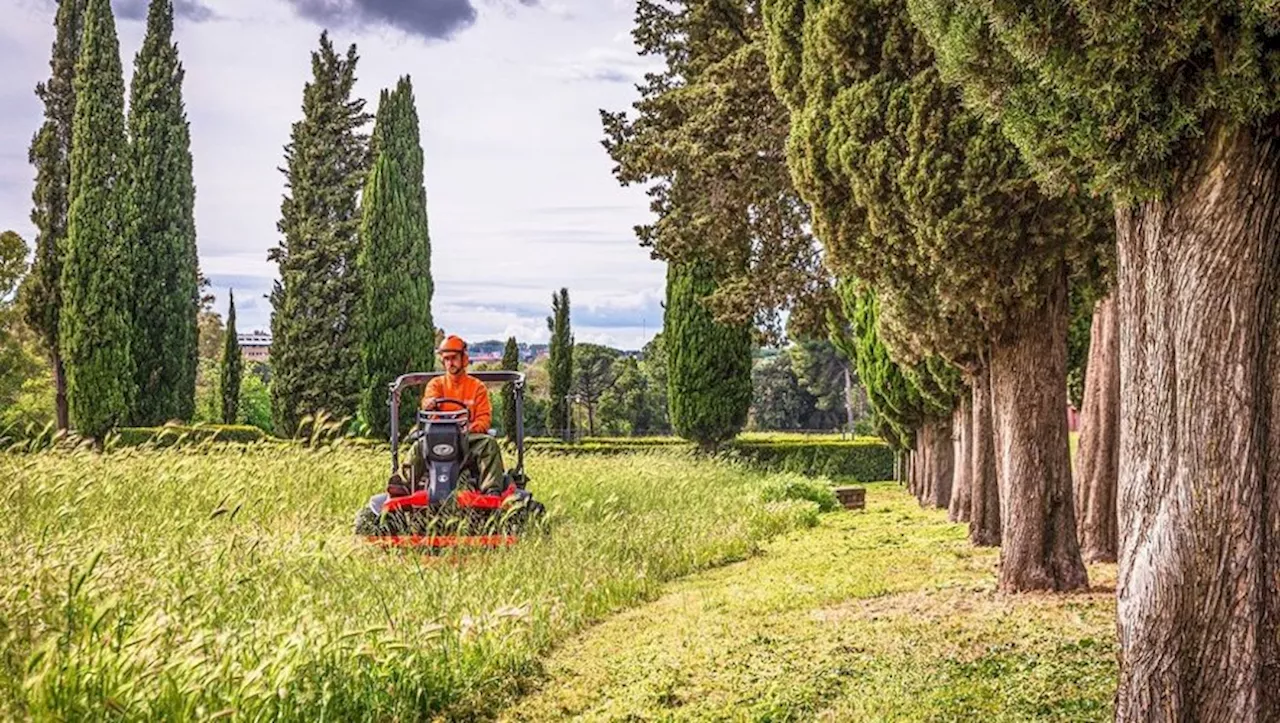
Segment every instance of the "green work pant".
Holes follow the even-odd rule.
[[[468,454],[462,465],[464,471],[474,461],[479,472],[478,487],[483,493],[498,494],[504,490],[504,465],[499,444],[495,438],[483,434],[471,433],[468,436]],[[404,465],[408,471],[410,480],[421,480],[426,475],[426,460],[420,454],[418,444],[414,444],[406,452]]]

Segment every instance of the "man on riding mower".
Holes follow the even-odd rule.
[[[458,411],[458,404],[440,399],[461,400],[469,412],[468,439],[468,458],[463,461],[464,470],[474,461],[479,473],[479,490],[489,494],[500,494],[504,488],[504,467],[500,448],[496,439],[488,435],[492,413],[488,390],[483,382],[466,373],[469,360],[466,343],[459,336],[448,336],[437,350],[446,374],[432,379],[427,383],[420,406],[424,410]],[[425,460],[418,454],[418,448],[415,444],[406,455],[406,465],[411,471],[412,479],[421,479],[426,471]]]

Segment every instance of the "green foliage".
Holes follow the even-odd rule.
[[[566,396],[571,392],[573,381],[574,338],[571,331],[570,302],[567,288],[562,288],[558,294],[552,294],[552,315],[547,317],[547,325],[551,335],[548,366],[549,382],[549,405],[546,420],[546,427],[550,432],[563,435],[570,426],[570,411]]]
[[[375,437],[386,438],[389,434],[388,385],[399,375],[413,371],[428,371],[434,368],[434,323],[430,305],[434,287],[431,277],[430,246],[419,124],[411,81],[407,75],[392,89],[381,94],[371,145],[375,161],[363,192],[358,265],[362,296],[360,308],[362,381],[360,412]],[[422,390],[414,387],[402,397],[401,429],[409,427]]]
[[[127,150],[125,138],[124,89],[117,34],[109,0],[88,0],[84,17],[84,34],[74,82],[76,98],[70,168],[70,204],[66,255],[61,279],[62,301],[59,335],[67,375],[67,397],[72,425],[84,436],[99,438],[112,427],[127,421],[134,397],[134,367],[130,352],[132,263],[122,215]]]
[[[576,402],[585,406],[588,414],[588,434],[594,436],[596,432],[596,412],[603,395],[614,387],[619,371],[616,367],[617,361],[621,355],[617,350],[600,345],[583,343],[574,345],[573,376],[571,390]]]
[[[1085,178],[1091,188],[1124,201],[1157,196],[1169,187],[1177,172],[1198,157],[1191,148],[1211,140],[1206,131],[1218,124],[1252,125],[1280,110],[1276,37],[1277,12],[1273,3],[1242,0],[1215,2],[1146,3],[1129,0],[1100,5],[1082,0],[1024,5],[968,0],[910,0],[912,17],[934,48],[945,76],[963,86],[966,100],[985,115],[996,118],[1045,183],[1064,187]]]
[[[814,479],[796,474],[778,475],[762,488],[761,495],[765,501],[806,500],[816,503],[820,512],[829,512],[840,508],[840,503],[832,487],[831,481],[827,479]]]
[[[665,375],[661,380],[652,373],[659,365],[652,360],[642,361],[632,358],[623,358],[614,363],[616,375],[614,383],[601,397],[598,414],[600,431],[605,434],[632,435],[664,434],[670,430],[667,420],[665,385]]]
[[[243,359],[241,349],[239,345],[236,324],[236,317],[233,290],[229,294],[229,305],[227,323],[225,334],[225,344],[220,366],[219,383],[221,410],[220,419],[225,424],[234,424],[239,418],[239,404],[243,375]]]
[[[65,258],[70,200],[70,162],[76,101],[74,82],[80,49],[86,0],[64,0],[59,3],[55,18],[55,36],[51,51],[49,80],[37,85],[36,94],[44,104],[44,122],[33,138],[29,151],[29,160],[36,170],[31,219],[37,230],[31,273],[22,290],[22,306],[25,323],[36,333],[56,364],[61,365],[61,346],[59,342],[60,313],[62,308],[61,275]]]
[[[642,246],[653,248],[657,257],[671,262],[710,261],[723,276],[707,302],[719,321],[735,325],[758,321],[776,342],[782,338],[781,308],[792,308],[788,324],[792,329],[813,315],[809,308],[821,301],[827,284],[816,242],[809,232],[809,209],[793,189],[784,154],[789,125],[788,112],[771,90],[758,0],[638,0],[632,36],[641,53],[655,58],[663,66],[640,83],[634,113],[601,111],[606,149],[615,163],[614,174],[622,185],[646,184],[656,222],[636,227]]]
[[[934,354],[958,365],[973,366],[991,341],[1018,328],[1024,314],[1040,307],[1050,285],[1061,282],[1066,259],[1078,263],[1111,238],[1112,221],[1106,204],[1068,193],[1054,197],[1041,192],[1015,148],[997,128],[963,107],[959,92],[942,82],[927,44],[908,20],[905,0],[765,0],[764,6],[770,38],[769,55],[775,86],[793,112],[788,154],[798,190],[813,207],[816,234],[825,241],[828,261],[839,277],[860,279],[876,291],[880,308],[880,333],[897,360],[912,364]]]
[[[762,430],[833,429],[841,425],[842,416],[818,409],[818,399],[802,386],[795,372],[793,357],[787,353],[782,353],[755,363],[752,370],[752,403],[751,428]]]
[[[878,301],[873,293],[857,290],[855,282],[842,281],[837,289],[841,302],[841,312],[829,314],[829,329],[833,344],[855,364],[873,411],[879,422],[879,432],[893,447],[904,451],[913,447],[915,431],[925,422],[928,415],[938,415],[949,409],[929,404],[914,381],[921,376],[908,374],[891,357],[887,348],[881,340],[878,322]]]
[[[668,264],[664,329],[668,361],[670,421],[676,434],[707,447],[713,447],[737,434],[745,423],[751,401],[751,335],[749,326],[723,324],[716,321],[704,302],[715,289],[715,278],[708,262],[696,262]]]
[[[791,365],[800,387],[813,396],[817,410],[830,413],[834,426],[845,422],[847,415],[847,403],[846,373],[850,387],[857,381],[850,368],[851,362],[826,338],[799,339],[788,350],[791,360]]]
[[[258,375],[250,373],[241,379],[238,400],[238,413],[236,421],[241,424],[254,426],[269,434],[274,434],[270,403],[270,391],[268,385]]]
[[[502,409],[501,421],[504,438],[510,442],[514,442],[516,438],[517,426],[515,391],[513,383],[503,384],[501,399]],[[501,369],[509,371],[517,371],[519,367],[519,349],[515,337],[509,337],[505,344],[501,364]],[[526,387],[524,398],[528,402],[528,391]]]
[[[37,423],[37,419],[28,419],[26,415],[13,408],[28,388],[28,382],[39,377],[41,369],[40,359],[35,352],[36,339],[26,328],[14,301],[14,293],[26,275],[27,244],[15,231],[0,232],[0,434],[7,428]]]
[[[12,310],[14,294],[26,276],[27,272],[27,263],[26,258],[29,248],[25,240],[18,234],[10,229],[0,233],[0,308],[8,311]]]
[[[850,478],[864,482],[886,480],[893,478],[895,450],[879,438],[856,438],[851,440],[827,439],[810,440],[802,439],[769,441],[735,440],[730,447],[736,456],[761,469],[800,474],[813,477]]]
[[[129,109],[129,177],[124,200],[123,223],[127,233],[132,278],[130,284],[132,327],[131,354],[137,391],[131,417],[133,425],[146,426],[176,419],[187,420],[193,416],[198,353],[199,276],[194,215],[195,192],[189,134],[182,95],[184,73],[173,38],[173,6],[171,0],[151,0],[146,33],[134,61]]]
[[[279,263],[279,277],[271,293],[274,377],[272,386],[273,416],[277,431],[291,437],[305,416],[323,413],[336,418],[354,418],[362,388],[357,316],[361,286],[356,271],[361,219],[356,200],[366,179],[369,162],[366,137],[357,130],[368,122],[363,100],[351,98],[358,58],[354,43],[343,58],[337,55],[326,31],[321,34],[319,50],[312,53],[312,78],[303,86],[303,118],[294,124],[285,154],[288,193],[282,202],[279,228],[285,239],[268,253],[268,259]]]
[[[142,447],[107,455],[71,450],[25,455],[3,491],[6,514],[0,518],[0,597],[6,634],[0,637],[0,719],[79,720],[102,718],[179,720],[234,710],[236,718],[315,721],[319,710],[336,720],[489,720],[535,682],[540,657],[608,616],[659,596],[672,579],[748,557],[766,540],[812,523],[815,505],[805,502],[766,503],[758,492],[770,478],[712,460],[668,459],[529,460],[534,493],[549,503],[553,534],[531,536],[496,554],[466,550],[431,561],[376,548],[351,534],[351,515],[385,484],[386,449],[333,444],[318,448],[268,441],[240,446],[205,443],[162,449]],[[165,675],[146,675],[161,664]]]

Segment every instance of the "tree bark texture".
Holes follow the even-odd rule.
[[[1118,210],[1120,387],[1124,396],[1120,425],[1118,627],[1122,661],[1115,713],[1118,721],[1280,721],[1280,444],[1280,336],[1276,330],[1280,248],[1280,142],[1274,132],[1218,127],[1208,133],[1195,167],[1185,171],[1165,199]]]
[[[55,390],[55,413],[57,429],[64,432],[69,430],[69,409],[67,399],[67,388],[64,364],[60,355],[54,352],[51,359]]]
[[[1091,330],[1089,354],[1085,383],[1081,430],[1077,452],[1075,483],[1076,507],[1081,554],[1086,562],[1116,562],[1118,546],[1118,522],[1116,502],[1119,461],[1119,417],[1120,413],[1119,340],[1115,298],[1110,296],[1095,304]]]
[[[949,519],[953,522],[968,522],[970,515],[971,502],[970,498],[971,458],[969,447],[972,420],[971,403],[966,394],[955,411],[952,427],[953,431],[953,447],[954,471],[953,486],[949,508]]]
[[[993,344],[990,363],[994,435],[1002,511],[1002,532],[999,589],[1006,591],[1053,590],[1066,591],[1088,586],[1088,578],[1077,540],[1067,429],[1066,362],[1067,291],[1065,270],[1056,273],[1041,308],[1023,320],[1017,334]]]
[[[937,420],[931,424],[932,428],[930,456],[930,476],[931,482],[928,501],[929,506],[944,510],[949,508],[953,484],[954,470],[954,445],[950,420]]]
[[[934,439],[936,431],[931,424],[926,423],[922,426],[919,444],[921,451],[921,484],[917,496],[919,503],[923,506],[928,507],[931,501],[935,482],[934,475],[934,454],[935,450]]]
[[[977,546],[998,546],[1001,542],[1001,504],[994,445],[989,367],[984,365],[973,379],[971,396],[970,493],[970,519],[969,536],[972,543]]]

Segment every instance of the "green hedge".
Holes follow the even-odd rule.
[[[246,443],[259,442],[269,438],[259,427],[244,425],[208,425],[192,426],[170,425],[164,427],[134,428],[117,428],[114,432],[114,443],[120,446],[137,446],[148,444],[164,447],[172,446],[176,444],[192,444],[212,440],[221,442]]]
[[[837,435],[770,435],[756,433],[742,436],[724,445],[721,452],[727,456],[740,459],[754,466],[774,471],[792,472],[812,477],[851,477],[860,481],[879,481],[893,478],[894,454],[892,449],[879,437],[841,438]],[[694,444],[677,437],[617,438],[588,438],[576,443],[566,443],[556,438],[526,439],[527,449],[541,453],[560,455],[613,455],[662,450],[691,452],[696,448]]]
[[[892,479],[895,455],[891,447],[879,438],[859,438],[851,440],[826,440],[806,442],[790,439],[783,441],[736,441],[730,444],[731,453],[757,466],[774,471],[794,472],[810,476],[849,477],[865,482]]]

